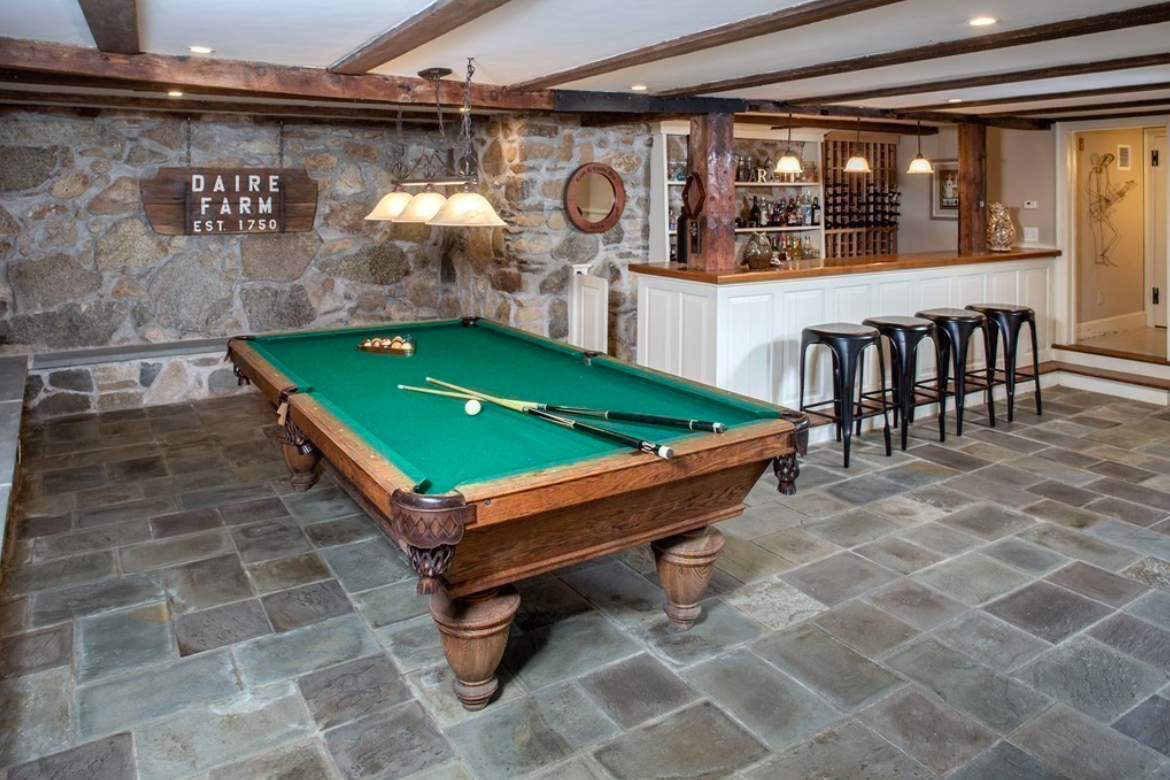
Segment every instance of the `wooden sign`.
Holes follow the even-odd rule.
[[[204,168],[160,168],[158,178],[141,181],[140,187],[146,214],[155,232],[166,235],[240,234],[301,232],[313,229],[319,188],[304,170],[267,168],[222,169]]]

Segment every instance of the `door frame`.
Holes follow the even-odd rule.
[[[1085,121],[1070,120],[1057,122],[1052,130],[1056,135],[1056,226],[1057,246],[1063,253],[1054,266],[1054,339],[1055,343],[1076,344],[1077,319],[1075,298],[1077,287],[1076,192],[1076,133],[1094,130],[1164,128],[1170,131],[1170,114],[1150,114],[1112,119]],[[1163,173],[1170,185],[1170,164]],[[1170,351],[1170,327],[1167,331],[1167,346]],[[1167,216],[1170,219],[1170,197],[1168,197]]]
[[[1154,251],[1156,228],[1156,219],[1151,206],[1154,201],[1154,192],[1156,184],[1153,167],[1150,163],[1150,155],[1153,148],[1153,138],[1160,133],[1166,138],[1166,129],[1155,126],[1143,128],[1143,195],[1144,245],[1143,249],[1144,263],[1144,307],[1147,327],[1155,327],[1155,311],[1150,295],[1157,278]],[[1167,304],[1165,297],[1161,297],[1161,305],[1165,313]],[[1170,160],[1160,160],[1158,168],[1163,168]],[[1164,257],[1163,264],[1168,262]],[[1166,289],[1161,294],[1165,295]]]

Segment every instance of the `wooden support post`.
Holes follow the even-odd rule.
[[[736,265],[735,214],[734,115],[726,113],[701,115],[692,118],[690,123],[689,156],[691,170],[700,176],[706,191],[706,204],[699,221],[701,236],[700,251],[691,253],[689,263],[692,269],[712,271],[734,269]]]
[[[961,122],[958,127],[959,207],[959,243],[958,250],[960,254],[983,254],[987,252],[986,219],[986,125]]]

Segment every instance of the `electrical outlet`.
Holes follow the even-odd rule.
[[[1025,200],[1023,203],[1023,209],[1028,210],[1034,210],[1038,208],[1038,202],[1034,200]]]
[[[1025,227],[1023,228],[1024,236],[1024,241],[1027,243],[1039,243],[1039,227]]]

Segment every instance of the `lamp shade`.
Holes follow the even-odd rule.
[[[365,218],[366,220],[379,221],[392,221],[398,218],[414,196],[408,192],[400,190],[395,190],[384,196],[375,207]]]
[[[863,155],[855,154],[847,162],[844,168],[844,172],[855,173],[870,173],[871,169],[868,161]]]
[[[489,227],[506,226],[505,222],[500,218],[488,200],[482,195],[476,192],[462,191],[451,196],[427,224],[434,226],[473,227]]]
[[[425,223],[431,220],[440,210],[448,199],[443,195],[429,188],[415,195],[400,214],[394,221],[408,223]]]
[[[921,154],[918,154],[911,162],[906,173],[913,174],[929,174],[933,173],[933,168],[931,162]]]
[[[778,161],[774,169],[774,173],[779,173],[798,174],[803,172],[803,164],[800,159],[795,156],[790,148]]]

